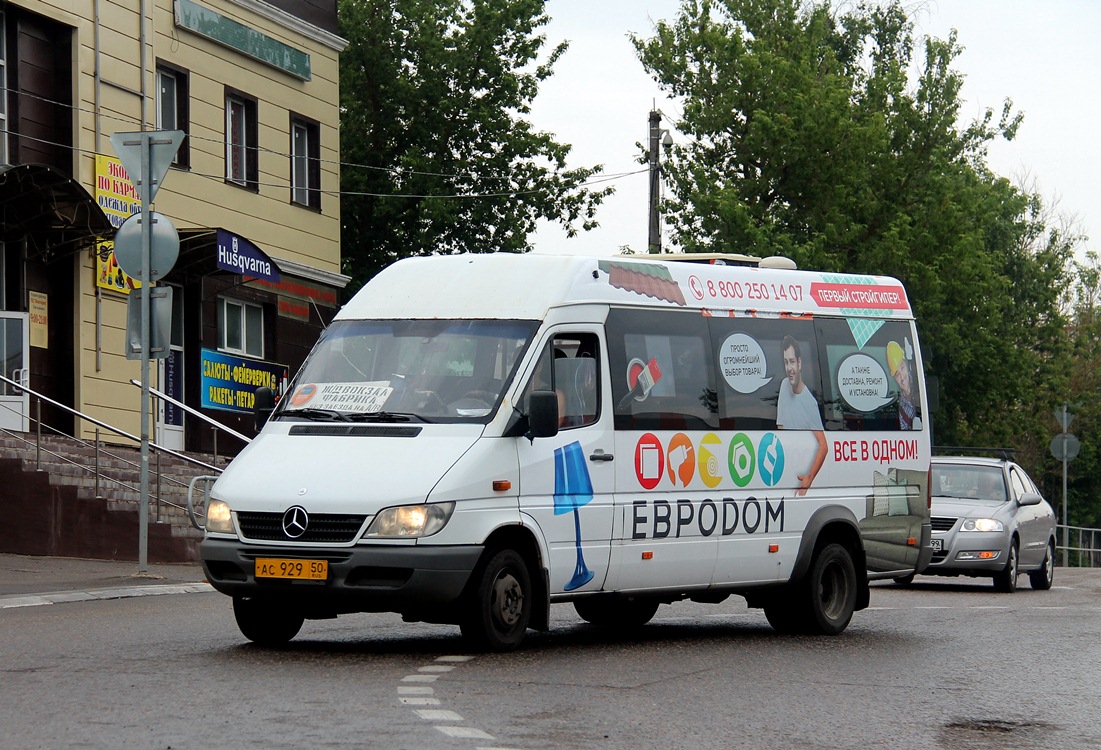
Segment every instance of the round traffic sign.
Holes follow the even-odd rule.
[[[1051,451],[1056,460],[1063,461],[1069,461],[1075,458],[1079,454],[1080,448],[1080,441],[1075,435],[1063,432],[1056,435],[1052,440],[1050,446]]]
[[[178,257],[180,244],[179,235],[171,220],[157,212],[150,212],[152,220],[152,229],[149,262],[150,280],[142,279],[142,213],[136,213],[127,218],[116,232],[114,252],[119,265],[126,274],[143,283],[155,281],[164,276],[171,270]]]

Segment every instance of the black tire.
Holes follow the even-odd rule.
[[[1031,588],[1035,590],[1048,590],[1052,587],[1054,575],[1054,567],[1055,547],[1054,540],[1049,540],[1043,562],[1040,568],[1034,571],[1029,572],[1029,577]]]
[[[630,599],[592,596],[574,601],[574,608],[582,619],[596,626],[620,629],[627,629],[641,627],[650,621],[655,615],[660,604],[656,599]]]
[[[914,573],[909,575],[897,577],[893,579],[896,584],[902,586],[908,586],[913,583],[915,577]]]
[[[844,631],[853,616],[857,593],[856,571],[851,554],[842,544],[832,543],[825,546],[818,554],[811,567],[806,580],[810,618],[807,631],[814,634],[836,635]]]
[[[532,590],[528,568],[523,558],[515,550],[505,549],[493,554],[478,575],[466,603],[467,612],[460,626],[463,634],[477,649],[498,652],[510,651],[518,647],[525,635],[531,615],[533,605]]]
[[[247,639],[262,646],[280,646],[286,644],[298,634],[304,622],[304,617],[299,613],[282,605],[262,599],[237,596],[233,598],[233,608],[236,621],[240,631]]]
[[[997,592],[1004,593],[1015,593],[1017,586],[1017,580],[1019,573],[1019,560],[1018,541],[1015,537],[1011,542],[1008,552],[1008,557],[1005,567],[994,576],[994,587]]]
[[[838,635],[847,627],[855,610],[857,591],[856,571],[850,552],[842,544],[830,543],[819,550],[805,578],[789,589],[778,593],[764,605],[765,614],[771,626],[778,632],[786,634]]]

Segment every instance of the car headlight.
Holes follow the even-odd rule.
[[[424,537],[437,533],[448,521],[454,510],[454,502],[434,504],[422,504],[393,507],[380,511],[370,525],[365,536],[370,537]]]
[[[961,527],[961,531],[967,532],[971,531],[978,532],[1003,532],[1005,528],[1002,522],[994,519],[984,518],[976,519],[965,519]]]
[[[211,499],[207,505],[206,514],[206,530],[210,532],[225,533],[234,533],[232,517],[232,513],[228,505],[224,502],[219,500]]]

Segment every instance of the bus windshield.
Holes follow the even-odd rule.
[[[534,321],[498,320],[433,320],[352,320],[335,322],[325,333],[295,379],[288,398],[283,398],[274,418],[299,418],[324,421],[360,421],[489,422],[538,324]]]

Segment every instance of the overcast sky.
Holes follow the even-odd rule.
[[[965,77],[961,115],[968,123],[989,107],[1000,113],[1003,100],[1009,98],[1026,117],[1015,141],[994,143],[988,161],[994,171],[1019,182],[1024,175],[1049,204],[1056,202],[1059,213],[1077,220],[1080,233],[1094,236],[1084,247],[1101,251],[1101,48],[1101,0],[920,0],[906,4],[919,38],[925,34],[944,39],[954,27],[964,51],[955,66]],[[645,73],[626,36],[630,32],[652,37],[655,20],[674,18],[679,0],[547,0],[546,9],[552,20],[545,30],[549,46],[568,39],[571,47],[556,65],[554,77],[544,83],[531,113],[535,125],[574,147],[571,166],[604,164],[606,175],[638,170],[636,142],[648,141],[648,113],[654,104],[667,115],[666,126],[680,113]],[[644,173],[614,181],[617,191],[599,210],[600,228],[570,239],[555,225],[542,225],[534,239],[536,252],[609,255],[626,246],[643,253],[647,246],[648,181]]]

